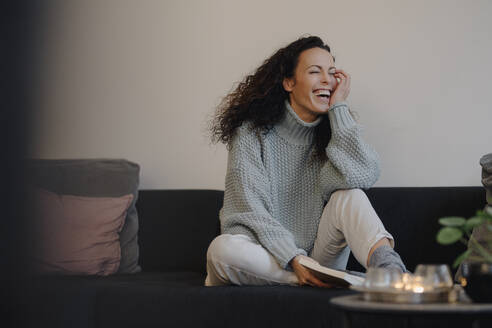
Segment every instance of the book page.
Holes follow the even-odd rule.
[[[322,281],[342,287],[347,287],[351,285],[360,285],[364,282],[364,278],[341,271],[328,268],[321,265],[313,259],[309,259],[301,258],[298,262],[305,267],[315,276]]]

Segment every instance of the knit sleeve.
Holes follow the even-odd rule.
[[[332,106],[329,110],[329,116],[332,134],[331,139],[326,148],[326,152],[328,160],[324,165],[322,169],[322,184],[327,194],[334,190],[343,189],[351,189],[355,188],[366,189],[370,188],[377,180],[380,174],[379,157],[375,150],[362,139],[361,134],[361,126],[354,121],[349,111],[348,105],[343,101]]]
[[[234,137],[228,157],[228,164],[225,182],[224,203],[220,213],[221,227],[223,233],[246,233],[254,236],[259,243],[273,255],[282,268],[287,268],[291,259],[300,254],[307,255],[304,250],[296,246],[293,234],[282,226],[280,222],[271,215],[273,207],[269,180],[261,156],[261,144],[258,136],[243,125],[238,130],[238,134]]]

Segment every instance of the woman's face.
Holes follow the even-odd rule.
[[[285,78],[283,82],[283,87],[289,94],[289,100],[292,107],[298,116],[305,122],[312,122],[316,120],[318,116],[328,112],[330,96],[335,89],[338,83],[334,75],[335,71],[334,61],[332,56],[327,50],[315,47],[304,51],[300,54],[298,64],[295,70],[293,78]]]

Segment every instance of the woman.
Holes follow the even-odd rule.
[[[299,39],[279,50],[264,62],[253,74],[248,76],[221,102],[212,127],[213,140],[225,142],[229,151],[225,185],[224,204],[220,212],[222,234],[212,241],[207,253],[207,286],[230,284],[249,285],[284,284],[329,287],[298,263],[300,258],[308,256],[325,266],[341,270],[345,270],[350,250],[363,266],[393,267],[405,272],[405,267],[397,253],[393,249],[394,239],[385,229],[362,189],[370,188],[379,177],[378,154],[361,139],[360,127],[354,120],[345,101],[350,92],[350,76],[341,69],[336,69],[329,47],[318,37],[313,36]]]

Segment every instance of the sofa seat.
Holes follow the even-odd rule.
[[[73,327],[148,327],[152,326],[209,327],[215,326],[248,327],[261,327],[305,325],[312,327],[338,327],[342,319],[339,312],[331,308],[328,304],[331,297],[353,293],[347,289],[321,289],[309,287],[283,286],[269,286],[265,287],[249,286],[235,286],[205,287],[203,274],[192,272],[142,272],[134,275],[117,275],[105,277],[83,276],[43,276],[32,279],[31,287],[36,291],[36,298],[29,301],[29,325],[33,325],[40,320],[47,325]]]
[[[329,299],[334,296],[351,292],[347,290],[323,290],[307,287],[290,287],[286,286],[266,287],[242,287],[232,286],[214,287],[192,286],[184,288],[180,286],[135,286],[129,285],[124,288],[110,291],[103,291],[98,297],[98,306],[107,313],[97,321],[101,326],[128,327],[146,326],[179,327],[291,327],[299,326],[312,327],[338,327],[341,319],[340,314],[328,305]],[[133,315],[138,312],[138,316]]]

